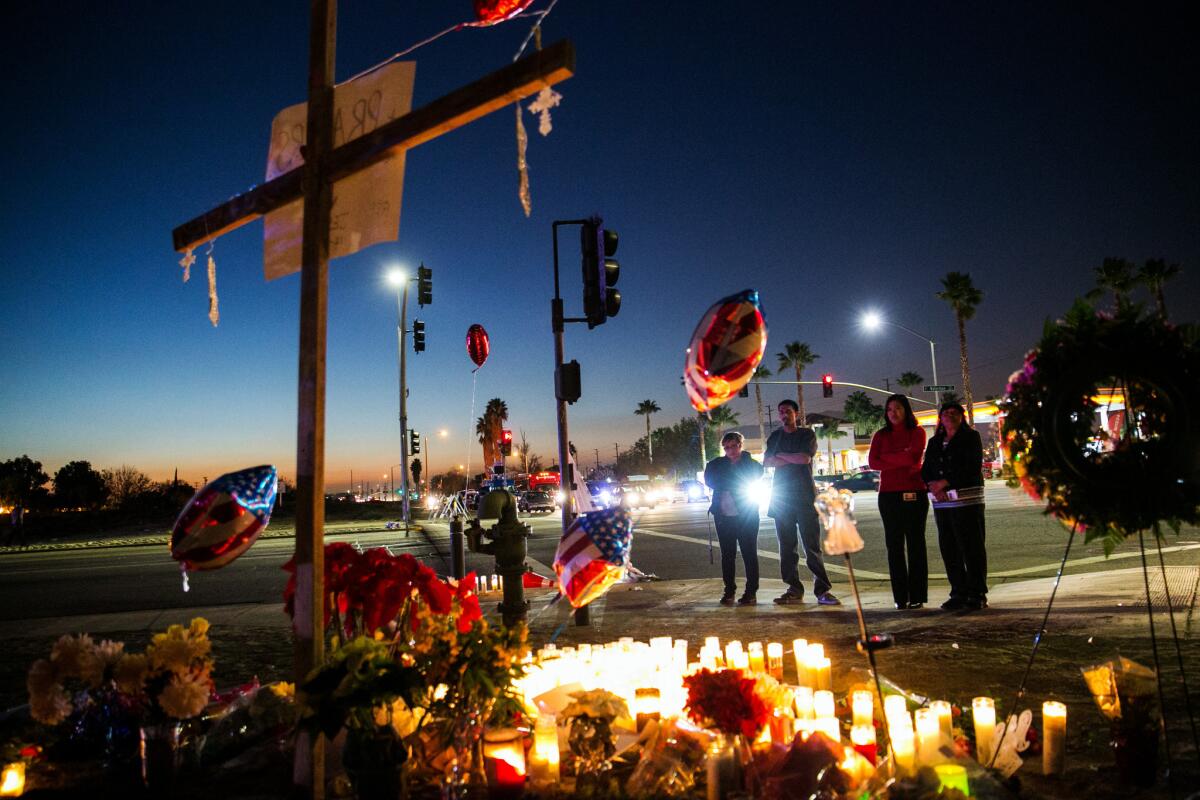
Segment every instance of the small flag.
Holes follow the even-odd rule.
[[[579,515],[564,534],[557,549],[554,565],[560,591],[574,607],[578,608],[603,595],[611,586],[622,578],[628,559],[631,542],[632,522],[626,509],[617,506],[610,509]]]

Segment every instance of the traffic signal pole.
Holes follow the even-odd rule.
[[[558,377],[561,373],[564,362],[564,341],[563,337],[566,321],[560,291],[559,265],[557,232],[560,225],[570,225],[583,224],[587,220],[569,220],[552,222],[554,295],[552,302],[552,327],[554,339],[556,385],[555,389],[558,438],[558,454],[560,469],[560,484],[564,493],[562,512],[562,531],[564,536],[576,517],[574,502],[575,475],[569,456],[569,432],[567,404],[558,389]],[[590,624],[589,606],[585,605],[575,610],[574,617],[576,626],[586,626]],[[570,321],[587,321],[583,319]]]
[[[398,333],[399,354],[400,432],[403,498],[402,503],[405,536],[408,537],[411,519],[410,514],[409,472],[407,410],[406,359],[406,313],[409,280],[405,278],[400,291],[397,296],[399,316]]]

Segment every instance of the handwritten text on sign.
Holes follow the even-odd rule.
[[[330,258],[350,255],[374,243],[397,240],[405,158],[402,152],[334,182],[330,230]],[[415,62],[397,62],[336,88],[334,95],[334,148],[360,137],[409,112],[411,107]],[[270,280],[299,271],[301,264],[301,247],[303,220],[303,200],[298,200],[266,215],[264,229],[264,274]],[[270,180],[302,165],[304,161],[300,150],[305,141],[307,102],[283,109],[273,120],[266,178]]]

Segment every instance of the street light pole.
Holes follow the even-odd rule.
[[[939,385],[937,373],[935,341],[931,338],[915,331],[903,325],[884,318],[876,312],[868,312],[861,317],[861,323],[870,331],[883,323],[900,329],[929,343],[931,356],[931,364],[933,376],[933,385]],[[935,407],[940,405],[940,391],[933,391]]]
[[[403,501],[403,518],[405,529],[405,536],[409,535],[410,516],[409,497],[409,480],[407,408],[406,363],[406,319],[407,297],[409,279],[402,274],[392,273],[391,280],[397,285],[399,368],[399,411]]]

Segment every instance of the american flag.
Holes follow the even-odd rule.
[[[250,547],[269,521],[277,490],[277,473],[274,466],[264,465],[222,475],[199,490],[190,500],[177,519],[172,532],[171,546],[172,556],[188,570],[213,570],[230,563]]]
[[[554,565],[560,591],[574,607],[578,608],[599,597],[623,577],[631,545],[632,523],[628,511],[619,505],[613,508],[579,515],[564,533],[557,549]]]

